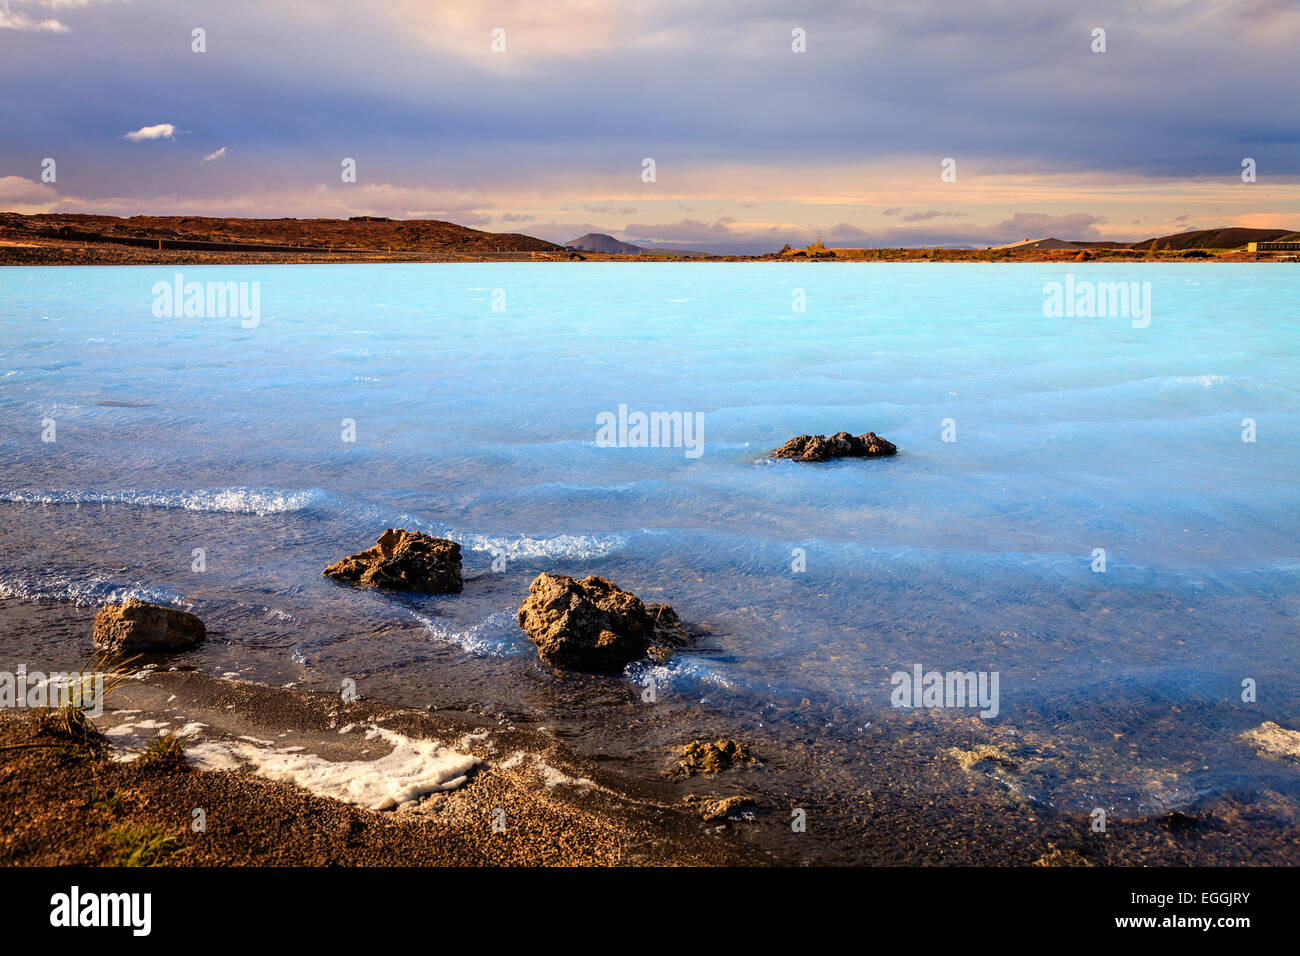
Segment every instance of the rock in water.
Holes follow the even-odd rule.
[[[674,610],[669,604],[646,604],[645,609],[652,622],[653,634],[648,651],[649,655],[662,662],[667,660],[677,648],[689,646],[692,641]]]
[[[683,747],[681,759],[669,774],[688,776],[705,773],[719,773],[733,768],[761,763],[759,759],[751,754],[747,746],[732,739],[720,739],[716,741],[695,740]]]
[[[169,652],[189,650],[198,646],[206,639],[206,628],[200,619],[192,614],[172,608],[131,599],[119,604],[103,605],[96,615],[93,628],[93,639],[96,647],[125,653],[148,652]]]
[[[460,546],[455,542],[401,529],[387,529],[374,547],[343,559],[325,569],[323,575],[339,580],[377,588],[420,593],[459,593],[462,589]]]
[[[540,659],[552,666],[613,673],[649,654],[661,660],[691,642],[675,613],[669,605],[644,605],[639,598],[602,577],[590,576],[580,581],[567,576],[542,573],[531,583],[529,596],[518,611],[518,622],[537,646]]]
[[[871,431],[855,437],[847,432],[840,432],[828,437],[820,435],[801,435],[786,442],[782,447],[771,452],[771,457],[796,459],[803,461],[820,462],[839,457],[865,457],[870,458],[890,456],[897,454],[896,446]]]

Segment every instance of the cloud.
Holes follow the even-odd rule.
[[[0,209],[25,214],[34,214],[49,211],[59,199],[58,192],[53,186],[18,176],[1,176],[0,181]]]
[[[1059,238],[1090,240],[1101,239],[1101,234],[1094,226],[1105,222],[1104,218],[1081,212],[1057,216],[1039,213],[1019,213],[993,226],[987,234],[1001,242],[1019,241],[1026,238],[1040,238],[1052,236]]]
[[[909,213],[902,216],[902,221],[909,222],[919,222],[941,217],[949,218],[953,218],[965,215],[965,213],[953,211],[928,210]]]
[[[623,234],[636,238],[628,240],[635,243],[639,240],[654,240],[673,243],[729,240],[737,238],[733,228],[735,221],[732,217],[722,217],[710,223],[697,220],[684,219],[675,223],[663,224],[630,224],[625,227]]]
[[[59,20],[52,18],[36,20],[20,12],[15,12],[5,9],[0,9],[0,29],[8,29],[24,32],[36,32],[65,33],[69,32],[69,28]]]
[[[146,126],[134,131],[125,134],[125,138],[133,142],[137,142],[162,138],[173,139],[175,131],[175,125],[168,123],[163,123],[150,126]]]
[[[215,151],[204,156],[202,160],[203,163],[207,163],[215,161],[225,156],[227,152],[227,148],[223,146]]]
[[[0,8],[0,29],[10,29],[23,32],[69,33],[71,29],[58,19],[52,18],[36,19],[20,11],[15,11],[11,7],[24,5],[45,7],[56,10],[60,8],[76,8],[88,6],[93,0],[3,0],[3,4]]]

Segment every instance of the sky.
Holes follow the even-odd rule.
[[[1209,0],[816,2],[615,0],[347,0],[0,0],[0,211],[173,215],[433,218],[561,242],[595,231],[640,244],[728,253],[766,252],[822,237],[828,246],[994,245],[1034,237],[1128,241],[1205,227],[1300,227],[1300,0]],[[343,181],[345,159],[355,160],[355,182]],[[1242,182],[1246,159],[1254,160],[1255,182]]]

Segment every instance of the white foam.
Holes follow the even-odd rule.
[[[415,612],[410,612],[439,642],[455,645],[472,654],[490,657],[502,657],[518,652],[522,646],[516,634],[517,622],[514,612],[496,612],[483,621],[463,628],[457,628],[437,619]]]
[[[367,730],[366,739],[381,739],[393,746],[389,754],[370,760],[332,761],[297,748],[280,749],[239,741],[211,741],[189,745],[185,752],[194,766],[207,769],[231,769],[241,765],[268,779],[297,785],[317,795],[378,810],[391,808],[434,792],[450,791],[466,783],[469,771],[481,762],[478,758],[452,750],[435,741],[411,738],[373,725]]]
[[[84,491],[40,491],[18,490],[0,492],[0,502],[65,505],[100,504],[123,504],[183,509],[191,511],[241,513],[264,515],[305,510],[322,504],[328,494],[320,489],[291,490],[259,489],[237,487],[222,489],[172,490],[140,490],[132,489],[103,493]]]
[[[105,578],[93,576],[83,579],[55,572],[23,573],[0,578],[0,598],[13,598],[38,601],[53,601],[72,604],[79,607],[96,607],[105,603],[116,603],[135,598],[153,604],[186,606],[178,596],[167,591],[137,583],[124,584]]]
[[[497,765],[501,770],[513,770],[528,763],[544,785],[549,789],[562,785],[573,786],[589,789],[599,787],[595,782],[585,777],[577,778],[569,776],[545,761],[539,754],[522,751],[518,751]]]

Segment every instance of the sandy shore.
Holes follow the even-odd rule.
[[[762,863],[762,856],[728,838],[725,824],[706,824],[664,794],[614,778],[527,728],[476,725],[458,716],[387,708],[363,700],[347,703],[334,697],[211,678],[192,672],[161,672],[128,681],[116,690],[97,726],[109,732],[110,752],[97,757],[38,733],[30,716],[11,712],[0,718],[0,747],[21,748],[0,750],[0,800],[8,810],[0,826],[0,865],[123,864],[139,847],[158,845],[142,861],[170,865],[733,865]],[[325,794],[339,782],[297,784],[269,779],[252,769],[198,769],[222,751],[274,755],[302,767],[311,753],[348,769],[383,758],[394,744],[365,732],[376,726],[409,741],[438,741],[478,761],[459,786],[379,811]],[[146,738],[165,729],[192,733],[186,765],[171,765],[134,757]]]
[[[1182,810],[1155,816],[1112,815],[1106,833],[1095,833],[1089,817],[1025,797],[1018,782],[1039,760],[1013,727],[984,728],[978,720],[948,725],[923,712],[884,715],[825,786],[809,787],[789,775],[801,756],[722,723],[681,729],[695,736],[735,736],[759,745],[762,765],[705,776],[665,776],[671,763],[653,759],[650,773],[631,773],[627,760],[610,760],[602,740],[567,740],[562,727],[458,709],[427,711],[387,706],[380,700],[343,701],[339,695],[209,676],[162,659],[112,691],[96,726],[108,733],[112,752],[99,759],[36,734],[30,711],[0,711],[0,749],[0,772],[0,864],[120,864],[125,851],[114,841],[132,832],[166,840],[160,863],[215,865],[805,865],[809,864],[1079,866],[1293,865],[1300,857],[1300,808],[1294,798],[1274,791],[1207,794]],[[86,658],[93,608],[58,602],[0,598],[0,670],[65,669]],[[192,733],[185,768],[124,762],[161,731]],[[376,780],[423,791],[421,798],[374,810]],[[755,798],[754,812],[705,821],[712,803],[735,795]],[[422,768],[446,760],[463,781],[443,792]],[[792,831],[791,807],[806,810],[807,832]],[[345,782],[356,780],[358,804],[338,798]],[[206,831],[192,831],[194,809],[204,810]],[[341,773],[321,773],[323,762],[347,764]],[[386,759],[373,773],[359,763]],[[477,761],[462,774],[458,760]]]

